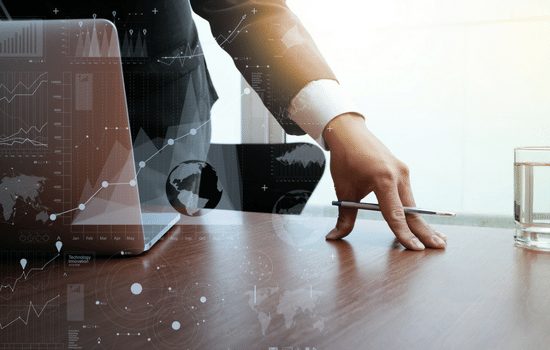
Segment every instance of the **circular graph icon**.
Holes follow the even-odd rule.
[[[138,258],[127,259],[111,258],[103,264],[96,280],[97,290],[95,306],[100,308],[106,317],[116,324],[126,328],[147,326],[151,322],[154,315],[154,311],[162,307],[162,300],[171,295],[175,294],[175,286],[169,276],[169,266],[162,258],[158,258],[145,264]]]
[[[259,250],[247,250],[242,255],[239,265],[241,278],[245,283],[256,284],[268,281],[272,277],[273,271],[273,263],[269,255]]]
[[[214,282],[202,281],[195,281],[186,286],[184,290],[184,302],[196,315],[205,316],[210,316],[222,310],[225,299],[224,298],[224,294],[222,288]]]
[[[151,336],[146,340],[154,347],[158,349],[199,349],[201,341],[206,331],[206,320],[198,317],[177,299],[171,298],[162,302],[162,307],[158,309],[154,316],[154,323],[150,330]]]

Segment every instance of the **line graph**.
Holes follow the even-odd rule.
[[[14,72],[0,72],[0,152],[5,153],[17,152],[22,153],[43,153],[48,147],[48,131],[49,127],[48,118],[48,84],[49,80],[48,72],[32,71],[16,71]]]
[[[25,348],[34,348],[39,344],[53,344],[58,342],[62,329],[59,324],[61,307],[60,301],[63,294],[58,290],[51,290],[52,283],[60,278],[62,270],[57,262],[61,259],[63,244],[61,240],[57,240],[54,244],[55,248],[54,252],[22,250],[6,250],[0,252],[0,274],[1,278],[0,285],[0,343],[6,348],[15,348],[14,344],[26,344]],[[14,274],[17,270],[20,274]]]
[[[15,280],[12,284],[0,284],[0,292],[4,289],[8,289],[12,292],[14,292],[18,283],[22,280],[26,280],[33,271],[43,271],[46,267],[60,256],[59,252],[51,259],[45,263],[42,267],[32,268],[25,272],[25,270],[22,271],[21,275],[17,278]]]
[[[0,324],[0,330],[3,330],[7,328],[13,324],[17,322],[22,322],[25,326],[28,325],[30,316],[31,315],[31,311],[33,311],[37,318],[40,318],[43,313],[50,303],[51,303],[60,297],[60,295],[59,294],[45,302],[41,309],[37,310],[36,306],[30,300],[28,307],[27,312],[25,317],[18,316],[18,317],[5,324]]]
[[[172,56],[164,56],[156,61],[160,63],[168,66],[172,65],[175,61],[179,62],[181,66],[184,66],[185,62],[190,59],[198,57],[205,56],[199,45],[193,48],[187,43],[186,47],[177,54]],[[245,13],[237,24],[233,29],[228,31],[228,35],[221,34],[215,37],[216,41],[220,47],[224,48],[224,45],[232,43],[243,31],[246,32],[246,27],[240,28],[247,17]]]
[[[204,55],[199,45],[194,48],[190,48],[192,47],[187,43],[185,50],[180,50],[180,53],[174,56],[164,56],[156,61],[164,65],[171,66],[177,60],[181,66],[184,66],[186,61],[196,57],[200,57]],[[166,59],[168,61],[162,61]]]
[[[85,201],[76,207],[61,212],[49,214],[50,221],[55,221],[61,216],[78,210],[83,211],[86,209],[86,205],[96,197],[104,190],[111,186],[128,186],[135,187],[137,184],[137,178],[142,169],[146,167],[147,163],[153,159],[165,149],[168,147],[174,146],[177,141],[187,137],[196,135],[198,131],[211,121],[207,120],[195,128],[191,128],[190,131],[176,138],[170,139],[159,149],[146,159],[138,162],[138,168],[135,177],[126,182],[109,183],[107,180],[102,181],[100,187]]]
[[[48,145],[35,140],[34,140],[27,138],[17,138],[4,142],[0,141],[0,146],[13,146],[17,144],[22,145],[26,143],[29,143],[34,146],[41,147],[47,147]]]
[[[35,146],[40,146],[45,147],[49,146],[45,143],[38,141],[37,138],[41,137],[40,135],[47,125],[49,123],[45,122],[41,127],[33,126],[27,129],[20,128],[19,130],[12,134],[7,136],[0,135],[0,145],[12,146],[15,144],[23,144],[27,142]],[[31,135],[32,131],[36,134]]]
[[[31,96],[35,95],[37,91],[42,85],[44,83],[48,82],[47,78],[47,72],[44,72],[37,77],[33,82],[28,85],[21,81],[18,82],[12,89],[8,88],[5,84],[0,84],[0,101],[4,101],[7,103],[11,103],[16,97],[27,96]]]

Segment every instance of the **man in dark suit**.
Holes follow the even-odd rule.
[[[263,102],[288,134],[309,134],[322,146],[331,150],[331,171],[338,199],[359,201],[372,191],[377,195],[384,217],[399,240],[407,249],[445,248],[445,235],[436,232],[418,216],[404,215],[403,206],[415,206],[410,185],[407,167],[400,161],[367,129],[364,118],[349,100],[303,26],[282,0],[118,0],[96,0],[83,3],[72,0],[7,0],[5,4],[5,16],[15,18],[38,18],[53,19],[76,18],[107,18],[117,25],[122,51],[124,76],[133,136],[137,147],[146,139],[160,145],[167,139],[193,127],[200,135],[177,149],[185,154],[178,159],[204,159],[210,137],[209,121],[210,109],[217,96],[210,79],[192,16],[192,9],[208,21],[218,42],[233,58],[237,67],[250,84],[256,88]],[[336,227],[327,235],[327,239],[339,239],[351,233],[358,210],[340,208]]]

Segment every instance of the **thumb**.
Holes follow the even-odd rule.
[[[343,238],[349,234],[353,229],[357,215],[358,210],[355,208],[346,208],[339,206],[339,212],[338,217],[335,228],[328,233],[325,238],[328,240],[335,240]]]

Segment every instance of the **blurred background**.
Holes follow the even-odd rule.
[[[510,225],[513,219],[513,148],[519,146],[550,145],[550,2],[546,0],[465,0],[461,1],[441,0],[330,1],[288,0],[288,4],[308,29],[341,83],[352,95],[367,118],[367,125],[397,156],[409,165],[417,206],[455,211],[462,214],[458,221],[477,224]],[[242,133],[244,105],[259,102],[254,94],[243,94],[245,86],[230,57],[215,44],[206,21],[196,18],[207,61],[220,97],[213,110],[213,143],[238,143],[248,141]],[[336,211],[329,203],[336,198],[328,169],[310,201],[307,210],[312,213],[335,215]],[[288,136],[285,142],[313,142],[312,138]],[[363,212],[363,216],[377,215]]]

